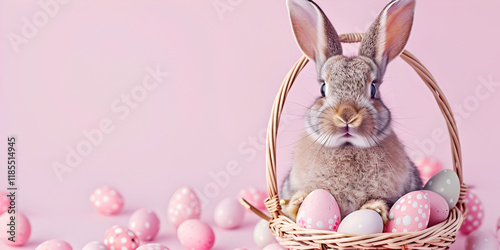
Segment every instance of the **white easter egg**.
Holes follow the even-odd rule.
[[[259,248],[263,248],[269,244],[277,242],[275,237],[269,227],[269,222],[265,220],[261,220],[255,225],[253,233],[253,238],[255,243]]]
[[[353,212],[346,216],[341,222],[338,228],[337,232],[341,233],[350,234],[369,234],[382,233],[384,229],[384,226],[382,218],[379,213],[373,210],[369,209],[362,209]]]

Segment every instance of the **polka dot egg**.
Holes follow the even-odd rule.
[[[8,208],[10,204],[10,200],[6,193],[0,191],[0,214],[1,214],[8,210]]]
[[[384,232],[400,233],[413,232],[424,230],[428,226],[430,215],[430,204],[426,195],[421,191],[413,191],[401,197],[392,207],[389,212],[389,220],[385,227]]]
[[[239,199],[242,198],[258,209],[264,209],[266,208],[264,202],[264,201],[267,197],[267,194],[263,191],[253,187],[248,187],[248,188],[241,190],[238,196]]]
[[[457,175],[453,170],[445,169],[432,176],[430,180],[426,183],[423,189],[432,191],[442,196],[448,203],[450,210],[455,206],[458,200],[460,193],[460,183],[459,179]]]
[[[190,219],[185,221],[178,226],[177,232],[177,236],[182,245],[187,249],[200,250],[206,250],[211,249],[214,244],[215,240],[215,234],[210,226],[196,219]]]
[[[201,206],[200,201],[194,190],[188,187],[181,187],[173,194],[169,202],[168,209],[168,218],[171,224],[176,228],[184,221],[190,219],[199,219],[201,212]]]
[[[105,235],[104,244],[111,250],[135,250],[140,244],[139,238],[135,234],[134,232],[125,227],[121,226],[113,226],[106,231]]]
[[[142,241],[150,241],[154,239],[158,233],[160,226],[160,222],[158,217],[156,213],[150,209],[143,208],[138,210],[133,213],[129,220],[129,227],[138,237]]]
[[[420,176],[423,182],[425,183],[434,175],[438,172],[443,169],[443,167],[441,163],[437,160],[432,158],[423,158],[415,162],[415,164],[420,172]]]
[[[35,248],[35,250],[72,250],[72,248],[67,242],[60,240],[49,240],[42,243]]]
[[[325,230],[336,231],[339,225],[341,219],[341,215],[339,207],[335,199],[328,191],[321,189],[317,189],[312,192],[305,198],[303,202],[299,208],[296,221],[298,225],[305,228],[314,229],[321,229]]]
[[[168,250],[170,249],[165,246],[160,244],[152,243],[154,244],[148,244],[141,246],[135,250]]]
[[[0,215],[0,237],[6,245],[17,246],[21,246],[25,244],[28,240],[30,236],[31,232],[31,226],[29,221],[27,217],[22,213],[16,212],[15,219],[15,228],[13,233],[12,233],[10,224],[12,215],[7,212]],[[13,236],[12,234],[16,235],[15,236],[15,242],[10,241],[9,238]]]
[[[97,241],[93,241],[88,243],[81,249],[84,250],[108,250],[109,248],[103,243]]]
[[[470,190],[468,190],[464,202],[468,210],[467,215],[461,226],[460,231],[465,234],[468,234],[478,229],[482,223],[484,215],[484,209],[482,203],[479,199],[476,194],[475,194]]]
[[[119,213],[123,207],[124,202],[122,196],[117,190],[107,186],[103,186],[97,189],[91,194],[90,200],[93,206],[101,213],[105,215],[111,215]]]

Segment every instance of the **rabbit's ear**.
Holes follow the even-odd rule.
[[[366,33],[361,43],[359,53],[360,55],[368,57],[375,61],[383,74],[388,63],[402,52],[408,40],[412,26],[415,6],[415,0],[394,0],[385,7]]]
[[[329,57],[342,54],[342,48],[338,34],[324,13],[314,2],[307,0],[287,0],[287,4],[292,28],[297,42],[303,53],[311,60],[315,61],[317,70],[320,69],[323,64]]]

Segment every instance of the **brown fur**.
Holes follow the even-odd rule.
[[[388,62],[401,53],[408,38],[413,17],[414,0],[394,0],[384,9],[368,31],[360,46],[359,57],[344,57],[337,46],[324,46],[339,43],[339,38],[335,30],[319,7],[311,1],[299,0],[288,0],[291,20],[299,46],[309,58],[315,60],[319,79],[325,86],[325,96],[319,97],[306,114],[305,119],[306,132],[304,138],[297,143],[292,168],[281,189],[281,198],[291,201],[282,210],[291,217],[295,218],[298,208],[306,196],[315,189],[324,189],[330,192],[338,202],[343,217],[360,208],[373,209],[381,214],[385,223],[387,219],[388,207],[405,193],[421,188],[422,184],[418,171],[412,162],[408,159],[403,146],[390,126],[391,118],[390,113],[381,100],[378,91],[375,96],[371,96],[372,85],[378,89]],[[387,15],[393,15],[390,24],[386,24]],[[310,20],[319,20],[316,24]]]

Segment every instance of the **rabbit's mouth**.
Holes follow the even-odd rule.
[[[346,133],[341,137],[345,138],[349,138],[353,136],[349,133]]]

